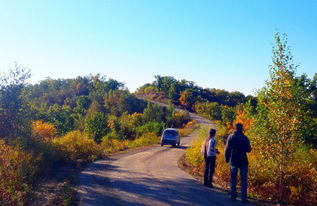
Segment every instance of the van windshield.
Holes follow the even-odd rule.
[[[164,132],[164,136],[176,136],[177,134],[178,133],[174,130],[167,130]]]

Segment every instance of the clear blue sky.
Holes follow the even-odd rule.
[[[32,72],[31,82],[35,83],[47,77],[56,78],[68,78],[99,73],[126,83],[130,91],[134,91],[137,87],[154,80],[153,75],[168,75],[173,76],[177,79],[186,79],[196,82],[199,86],[213,88],[225,89],[229,91],[237,90],[247,94],[254,94],[255,89],[261,88],[268,77],[268,67],[271,62],[271,53],[274,34],[277,30],[288,35],[295,62],[301,65],[298,69],[298,74],[306,73],[310,78],[317,70],[317,1],[311,0],[294,1],[290,0],[235,0],[229,1],[219,0],[215,1],[209,0],[67,0],[57,0],[51,1],[37,0],[0,0],[0,72],[13,68],[15,60],[21,65],[30,68]]]

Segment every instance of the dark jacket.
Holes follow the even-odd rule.
[[[244,133],[239,133],[236,131],[228,137],[225,149],[225,156],[226,162],[230,162],[231,166],[242,167],[248,165],[248,161],[246,153],[251,151],[250,141],[249,141],[248,137],[243,134]]]

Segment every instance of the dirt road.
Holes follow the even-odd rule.
[[[246,205],[238,201],[234,202],[230,201],[227,194],[216,190],[203,187],[202,184],[186,173],[177,167],[177,162],[184,152],[184,149],[188,147],[195,136],[193,132],[192,134],[181,139],[181,148],[175,148],[168,146],[160,147],[159,145],[144,149],[140,151],[117,155],[111,157],[106,159],[97,161],[89,165],[78,177],[78,193],[79,205],[137,205],[141,206],[146,205],[209,205],[225,206],[236,205]],[[193,119],[196,119],[201,124],[210,127],[215,127],[209,121],[191,113]]]

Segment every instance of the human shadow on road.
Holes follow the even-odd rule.
[[[227,194],[223,192],[209,189],[202,186],[196,180],[177,177],[175,179],[165,178],[159,179],[148,177],[144,177],[140,178],[140,176],[147,176],[143,174],[131,173],[114,166],[104,166],[107,170],[103,172],[117,171],[125,175],[118,177],[113,177],[109,179],[97,173],[96,175],[92,170],[101,171],[97,169],[101,165],[96,165],[90,172],[82,173],[79,178],[79,183],[81,183],[78,189],[80,200],[79,205],[150,205],[202,205],[215,205],[220,206],[224,205],[228,206],[235,205],[246,205],[238,201],[236,202],[232,202],[227,198]]]

